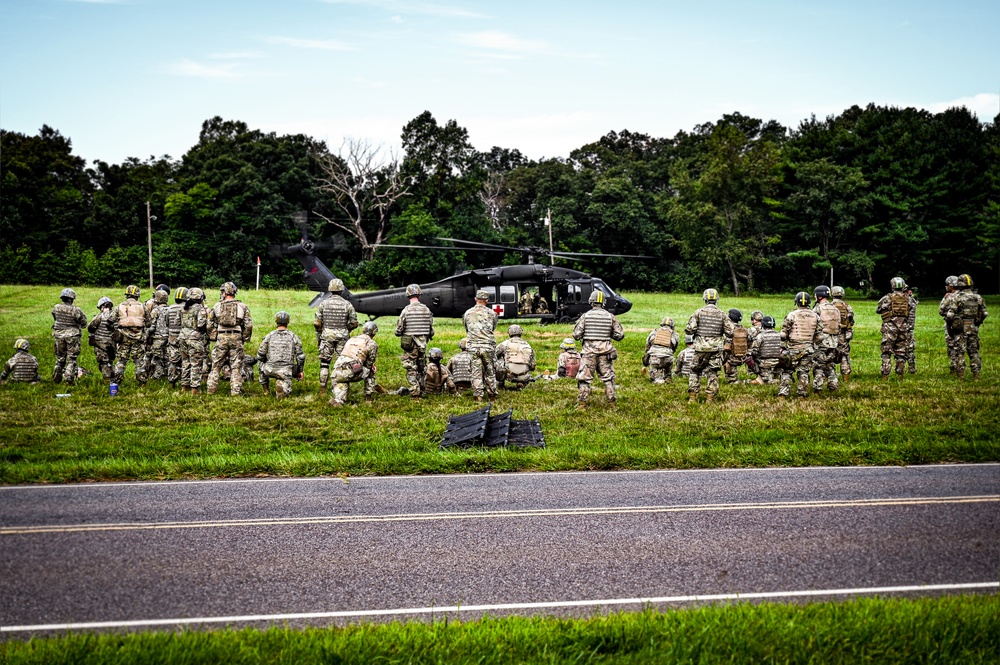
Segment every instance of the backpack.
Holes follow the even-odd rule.
[[[673,331],[666,327],[661,327],[656,330],[653,340],[654,345],[672,348],[672,337]]]
[[[848,329],[850,325],[849,311],[846,303],[841,301],[834,301],[833,303],[837,308],[840,314],[839,328],[843,331]]]
[[[239,303],[234,300],[226,300],[219,303],[218,325],[229,328],[237,327],[241,324],[238,317],[239,309]]]
[[[746,328],[741,325],[737,325],[734,330],[732,344],[732,354],[737,357],[746,355],[748,351],[748,333]]]
[[[892,317],[907,317],[909,314],[910,305],[909,304],[909,299],[905,292],[895,291],[891,294],[890,301],[890,312]]]

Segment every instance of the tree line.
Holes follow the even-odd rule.
[[[266,133],[218,116],[203,122],[197,144],[177,161],[168,156],[89,164],[73,154],[71,140],[46,125],[34,136],[2,130],[0,145],[0,283],[111,285],[145,281],[147,273],[147,201],[152,213],[154,281],[175,284],[253,283],[260,256],[263,287],[300,287],[300,265],[280,249],[298,243],[301,231],[291,220],[304,211],[318,255],[354,289],[437,280],[463,268],[524,261],[529,248],[549,248],[549,219],[555,250],[650,256],[646,259],[607,257],[563,264],[603,276],[618,288],[696,292],[711,285],[730,293],[794,291],[828,281],[832,268],[837,282],[866,295],[885,290],[890,276],[901,275],[914,285],[937,293],[946,275],[970,272],[984,291],[996,292],[1000,268],[1000,119],[983,124],[965,107],[941,112],[868,105],[820,120],[813,117],[792,128],[734,113],[666,139],[628,131],[612,132],[559,158],[529,160],[517,149],[495,147],[486,153],[472,148],[467,131],[453,119],[440,124],[427,110],[402,127],[402,155],[396,156],[363,141],[349,140],[336,152],[310,136]],[[439,238],[457,238],[512,247],[510,252],[424,250],[387,247],[382,245],[447,245]]]

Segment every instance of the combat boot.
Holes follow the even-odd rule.
[[[585,402],[578,402],[576,408],[577,411],[586,411],[587,406]]]
[[[695,393],[689,393],[688,399],[688,403],[697,403],[697,394]]]
[[[377,393],[382,394],[388,394],[388,392],[382,385],[378,384],[374,385],[374,389]]]
[[[708,403],[712,403],[714,400],[715,396],[711,394],[707,394],[709,395],[706,395],[706,404]]]
[[[191,388],[189,393],[193,396],[197,396],[201,393],[200,392],[199,388]]]
[[[321,386],[319,390],[319,397],[325,397],[327,394],[327,387],[325,386]]]

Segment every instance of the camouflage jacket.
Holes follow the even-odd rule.
[[[267,334],[261,342],[257,350],[257,358],[259,362],[268,364],[275,367],[292,368],[294,375],[302,371],[305,361],[305,356],[301,340],[294,332],[286,329],[275,329]]]
[[[40,381],[38,373],[38,362],[36,358],[26,350],[18,350],[6,363],[0,375],[0,381],[5,381],[9,376],[13,381],[20,382],[36,383]]]
[[[87,326],[88,322],[84,313],[80,308],[70,304],[64,303],[60,303],[55,305],[52,311],[53,323],[52,329],[54,338],[64,339],[69,338],[80,337],[82,328]]]
[[[464,312],[463,321],[467,335],[467,349],[486,349],[492,351],[496,344],[494,334],[498,319],[497,313],[484,305],[477,305]]]

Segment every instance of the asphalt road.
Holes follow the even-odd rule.
[[[0,639],[18,639],[70,629],[166,629],[218,625],[324,625],[353,621],[515,613],[573,614],[735,599],[791,601],[873,594],[997,593],[1000,573],[1000,464],[910,467],[777,469],[250,480],[0,487]]]

